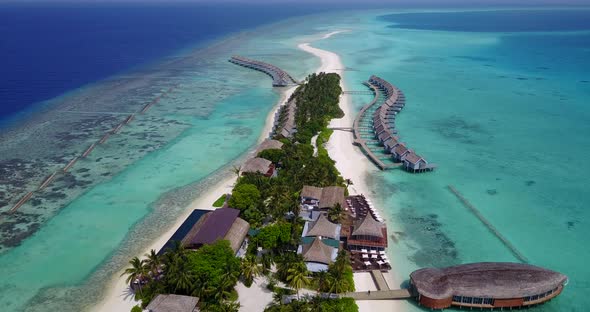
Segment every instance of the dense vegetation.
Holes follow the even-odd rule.
[[[306,84],[299,87],[293,95],[297,103],[296,123],[298,131],[294,138],[274,137],[284,143],[282,148],[262,151],[258,156],[272,161],[279,170],[277,177],[269,178],[259,174],[246,174],[239,176],[228,202],[229,207],[240,209],[240,217],[248,221],[253,229],[246,254],[241,261],[234,256],[228,243],[224,241],[201,248],[195,252],[187,252],[180,246],[168,252],[161,259],[140,261],[137,257],[131,262],[132,266],[127,272],[130,281],[139,277],[146,284],[136,294],[146,305],[157,293],[171,293],[197,296],[201,298],[201,309],[205,311],[234,311],[239,307],[232,292],[239,277],[248,288],[257,276],[266,275],[268,280],[268,288],[274,291],[276,305],[266,310],[271,311],[357,311],[357,307],[353,300],[345,299],[332,300],[309,298],[284,306],[279,306],[282,295],[295,293],[299,297],[300,290],[305,288],[327,293],[340,293],[354,290],[351,267],[345,250],[340,252],[336,260],[327,271],[313,274],[308,271],[301,255],[296,253],[305,221],[299,218],[299,195],[304,185],[322,186],[345,186],[345,180],[341,177],[332,160],[323,146],[333,132],[326,128],[330,120],[344,115],[337,104],[341,91],[339,84],[341,78],[335,74],[311,74],[306,80]],[[335,222],[339,221],[343,213],[342,207],[338,206],[330,210],[329,217]],[[318,134],[318,155],[314,158],[311,137]],[[280,282],[291,289],[275,286]],[[222,197],[215,204],[224,204]],[[239,175],[239,167],[233,171]],[[272,273],[273,264],[276,271]]]
[[[313,74],[307,77],[306,83],[300,87],[294,92],[293,96],[297,104],[297,108],[295,116],[295,121],[297,128],[296,140],[302,143],[309,143],[312,137],[326,127],[331,119],[336,118],[341,118],[344,114],[339,106],[339,97],[342,91],[340,87],[340,76],[333,73],[321,73],[319,74]]]
[[[158,294],[166,294],[170,293],[195,296],[199,297],[202,305],[210,310],[219,310],[224,304],[233,305],[229,300],[236,295],[232,295],[233,289],[240,275],[240,261],[234,254],[228,241],[220,240],[214,244],[204,246],[194,252],[186,250],[179,243],[160,257],[152,250],[150,254],[146,254],[147,260],[140,260],[136,257],[130,261],[131,267],[126,270],[124,274],[128,275],[127,282],[139,280],[136,298],[141,299],[144,307]]]
[[[269,307],[264,310],[266,312],[358,312],[358,307],[355,301],[351,298],[327,299],[316,297],[304,300],[297,300],[285,305],[276,304]]]

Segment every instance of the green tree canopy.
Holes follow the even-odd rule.
[[[250,208],[256,208],[260,202],[261,198],[261,194],[256,186],[252,184],[243,183],[236,186],[232,192],[229,202],[230,207],[239,209],[244,211]]]

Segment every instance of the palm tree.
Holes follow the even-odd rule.
[[[329,292],[332,293],[342,293],[347,291],[350,287],[349,282],[345,279],[343,275],[335,275],[331,274],[328,280],[329,288]]]
[[[318,292],[326,291],[329,287],[329,279],[330,275],[327,271],[323,270],[325,271],[320,271],[316,273],[316,279],[318,288]]]
[[[142,284],[144,277],[148,271],[144,260],[140,260],[137,256],[128,262],[132,266],[128,268],[120,275],[122,276],[127,275],[126,283],[130,284],[135,281],[138,280],[140,294],[142,297]]]
[[[238,176],[239,178],[241,170],[241,166],[233,166],[232,168],[232,172]]]
[[[260,275],[261,271],[261,269],[259,265],[255,256],[251,255],[247,256],[243,259],[241,264],[242,274],[246,285],[251,285],[253,281],[256,276]]]
[[[300,262],[295,265],[289,269],[288,268],[287,275],[287,281],[290,287],[294,288],[297,292],[298,299],[300,298],[299,294],[299,290],[309,285],[310,283],[308,276],[309,273],[304,263]]]
[[[263,253],[261,257],[260,262],[262,266],[262,272],[263,274],[267,274],[270,270],[274,262],[273,259],[272,255],[269,253]]]
[[[147,267],[152,274],[152,277],[155,278],[158,276],[160,267],[162,264],[162,260],[160,256],[156,253],[154,249],[153,249],[149,252],[151,253],[147,253],[144,255],[148,258],[145,261]]]
[[[344,218],[344,211],[339,203],[336,203],[328,212],[328,217],[330,220],[330,221],[338,223]]]

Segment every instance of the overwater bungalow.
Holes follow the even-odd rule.
[[[304,186],[300,194],[302,208],[306,210],[319,209],[329,209],[333,207],[337,204],[340,204],[344,209],[345,205],[345,187],[333,186],[323,188],[311,186]]]
[[[401,143],[397,145],[391,150],[391,154],[393,154],[393,157],[395,161],[401,162],[405,159],[406,155],[410,153],[411,151],[406,147],[405,143]]]
[[[453,306],[473,309],[516,308],[527,307],[547,302],[560,294],[568,281],[567,276],[557,272],[527,264],[494,262],[485,262],[460,265],[440,269],[434,268],[426,268],[415,271],[410,275],[410,289],[415,296],[419,304],[431,309],[444,309]]]
[[[241,168],[241,174],[251,173],[256,174],[256,173],[261,174],[267,177],[272,177],[276,176],[276,171],[274,166],[271,161],[261,158],[258,157],[247,160]]]
[[[243,57],[239,56],[232,56],[229,61],[235,64],[256,70],[260,71],[267,74],[273,79],[273,87],[282,87],[297,84],[298,82],[294,79],[286,72],[274,65],[267,63]]]
[[[400,143],[399,141],[399,137],[395,136],[392,136],[391,138],[383,143],[384,145],[384,147],[387,153],[391,153],[391,150]]]
[[[430,164],[425,160],[425,159],[418,155],[413,152],[411,152],[407,154],[403,160],[403,165],[404,169],[410,172],[416,172],[429,171],[434,169],[436,165]]]

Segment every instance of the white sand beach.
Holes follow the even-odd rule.
[[[370,193],[364,178],[367,173],[376,170],[357,147],[353,146],[353,136],[351,132],[345,131],[334,131],[326,147],[331,158],[336,161],[336,166],[343,176],[354,181],[349,190],[351,194],[364,194],[369,197]],[[230,177],[216,184],[202,196],[193,201],[186,209],[185,213],[162,235],[140,254],[134,256],[141,256],[152,249],[159,250],[178,228],[193,209],[215,209],[210,205],[223,194],[230,192],[235,181],[235,177]],[[114,276],[104,300],[95,306],[91,311],[126,312],[139,303],[135,301],[124,278],[120,277],[121,271]],[[244,287],[241,283],[236,287],[241,305],[241,311],[252,312],[262,311],[264,307],[272,301],[272,294],[265,287],[265,279],[259,278],[251,288]],[[318,57],[321,61],[321,65],[317,72],[333,72],[343,76],[344,68],[339,56],[335,53],[312,47],[309,43],[301,43],[297,47]],[[395,301],[357,301],[361,311],[403,311],[400,303]],[[337,127],[351,127],[356,113],[352,108],[349,96],[341,96],[340,105],[345,114],[344,118],[331,120],[330,126]],[[283,91],[279,101],[267,116],[265,125],[259,139],[260,142],[268,137],[273,125],[275,112],[291,95],[297,87],[293,87]],[[354,277],[357,291],[377,290],[371,277],[368,273],[357,273]],[[402,281],[391,274],[385,274],[386,279],[391,288],[396,288]],[[322,36],[320,40],[326,39],[343,31],[335,31]],[[342,90],[347,90],[342,80],[341,84]]]
[[[140,254],[136,255],[129,255],[130,259],[135,256],[141,257],[152,249],[160,250],[168,240],[194,209],[209,209],[213,210],[212,204],[223,194],[230,193],[235,182],[236,178],[232,176],[215,184],[200,197],[196,199],[188,206],[183,214],[177,220],[174,224],[171,224],[169,230],[164,233]],[[96,305],[91,311],[112,312],[128,312],[134,306],[140,304],[140,301],[135,301],[128,285],[125,281],[125,277],[120,277],[121,271],[112,277],[112,282],[107,286],[108,290],[103,301]],[[259,138],[258,143],[268,138],[274,122],[274,114],[278,109],[292,94],[296,90],[296,86],[282,91],[280,99],[267,116],[263,130]],[[259,300],[246,300],[245,303],[253,303],[255,309],[248,311],[261,311],[257,308],[260,304]],[[262,302],[268,301],[272,301],[272,294],[269,296],[263,296]],[[243,297],[251,296],[251,289],[243,288],[247,290]],[[259,281],[261,284],[264,280]]]
[[[326,146],[330,157],[336,162],[336,166],[344,178],[351,179],[353,183],[349,188],[350,194],[363,194],[369,199],[371,193],[365,182],[365,177],[368,173],[378,171],[357,147],[353,146],[353,132],[335,130]],[[321,66],[316,72],[329,72],[336,73],[343,77],[345,67],[338,54],[313,47],[308,43],[302,43],[297,46],[303,50],[321,58]],[[392,311],[404,311],[405,309],[400,301],[357,301],[360,312],[377,311],[381,312]],[[352,127],[357,112],[353,110],[350,96],[342,95],[339,105],[346,115],[340,119],[333,119],[329,127]],[[377,289],[369,273],[354,273],[356,291],[373,291]],[[403,280],[395,275],[395,267],[389,273],[385,274],[386,281],[391,289],[397,289]],[[346,31],[335,31],[325,35],[320,39],[327,39],[334,35]],[[347,90],[345,83],[341,79],[341,89]]]

